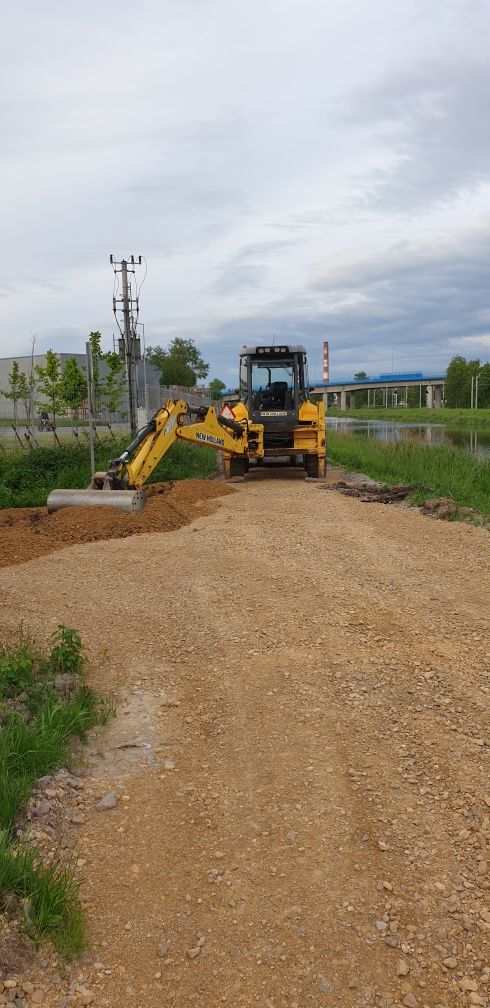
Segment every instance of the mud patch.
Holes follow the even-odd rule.
[[[19,932],[19,921],[14,918],[9,921],[8,912],[3,914],[3,925],[0,931],[0,980],[20,971],[24,966],[27,960],[31,958],[32,954],[32,945],[27,937]]]
[[[92,777],[116,777],[139,769],[144,766],[154,766],[157,761],[155,754],[155,746],[158,736],[157,720],[161,699],[156,695],[140,689],[134,689],[126,694],[118,705],[115,718],[110,720],[103,730],[97,733],[86,753],[88,764],[88,771]]]

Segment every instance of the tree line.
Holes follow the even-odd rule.
[[[472,379],[478,378],[478,408],[490,408],[490,364],[486,363],[482,365],[479,359],[467,360],[463,357],[458,355],[453,358],[448,366],[446,373],[445,398],[445,406],[453,408],[469,408],[471,404],[471,391]],[[474,389],[477,383],[473,382]]]
[[[27,372],[22,371],[17,360],[13,360],[9,377],[9,389],[0,394],[12,402],[14,425],[17,425],[19,405],[22,405],[28,425],[33,422],[35,409],[49,409],[54,423],[66,409],[70,410],[74,421],[78,420],[80,409],[86,404],[88,392],[85,368],[81,368],[74,357],[68,358],[62,368],[60,355],[50,349],[46,351],[44,366],[34,364],[34,340],[30,367]],[[102,408],[112,414],[120,409],[125,397],[125,385],[124,366],[118,354],[113,351],[101,352],[101,332],[94,331],[89,334],[93,366],[94,411],[96,415]],[[105,372],[102,376],[102,364]]]
[[[33,422],[33,410],[49,407],[53,420],[68,408],[74,420],[78,420],[79,412],[87,400],[87,379],[85,369],[80,367],[74,357],[68,358],[62,368],[60,355],[49,349],[45,355],[45,366],[34,365],[34,340],[31,355],[31,366],[27,373],[21,370],[18,361],[13,360],[9,378],[9,389],[0,394],[12,402],[14,421],[16,426],[20,403],[29,424]],[[190,388],[195,387],[199,379],[205,379],[209,372],[209,366],[192,339],[175,337],[166,350],[159,346],[147,347],[146,360],[160,372],[160,385],[167,386],[175,385]],[[94,407],[95,416],[102,409],[112,414],[118,412],[125,400],[126,388],[125,366],[119,354],[113,351],[101,352],[101,332],[94,331],[88,336],[92,352],[93,373]],[[212,400],[219,400],[226,386],[218,377],[208,383],[207,391]]]

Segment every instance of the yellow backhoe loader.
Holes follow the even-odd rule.
[[[219,413],[212,407],[191,408],[184,400],[168,401],[138,433],[135,439],[119,457],[110,462],[105,472],[95,474],[89,487],[84,490],[55,490],[48,496],[47,507],[50,513],[65,507],[85,505],[106,505],[128,513],[135,513],[145,506],[146,496],[142,488],[159,462],[176,440],[211,447],[223,454],[225,477],[245,475],[252,461],[261,466],[266,458],[288,458],[290,464],[303,465],[308,476],[319,477],[325,475],[325,413],[323,401],[314,403],[309,396],[305,348],[301,346],[271,346],[244,347],[240,353],[240,369],[239,388],[229,397]],[[195,422],[189,422],[191,414],[195,416]]]

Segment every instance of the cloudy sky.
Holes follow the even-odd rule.
[[[275,0],[121,0],[112,6],[92,0],[77,5],[61,0],[24,0],[2,14],[0,109],[2,240],[0,251],[0,355],[22,354],[35,332],[39,350],[82,351],[88,331],[100,328],[109,347],[113,334],[111,252],[118,256],[144,254],[149,268],[140,294],[147,344],[167,344],[175,334],[194,337],[211,365],[211,374],[233,384],[239,346],[275,336],[307,344],[313,376],[320,377],[322,340],[329,339],[333,377],[394,370],[439,371],[455,353],[484,358],[490,351],[490,59],[490,4],[485,0]]]

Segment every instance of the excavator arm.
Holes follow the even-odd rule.
[[[47,507],[49,514],[64,507],[87,505],[105,505],[127,513],[135,513],[145,506],[146,494],[141,490],[158,464],[176,440],[181,440],[234,455],[245,455],[248,448],[248,433],[246,425],[218,415],[213,407],[202,407],[194,411],[184,400],[169,400],[138,433],[133,441],[121,455],[109,463],[106,471],[95,473],[87,490],[53,490],[47,499]],[[187,423],[186,419],[192,412],[198,416],[195,423]]]
[[[243,425],[218,415],[213,407],[192,410],[185,401],[181,400],[176,402],[170,401],[162,409],[157,412],[150,423],[140,431],[135,440],[119,459],[115,460],[108,471],[112,487],[122,478],[124,487],[141,488],[146,482],[155,468],[176,440],[181,440],[202,446],[209,446],[219,451],[237,454],[244,454],[247,446],[247,430]],[[187,416],[194,412],[198,418],[195,423],[186,423]]]

